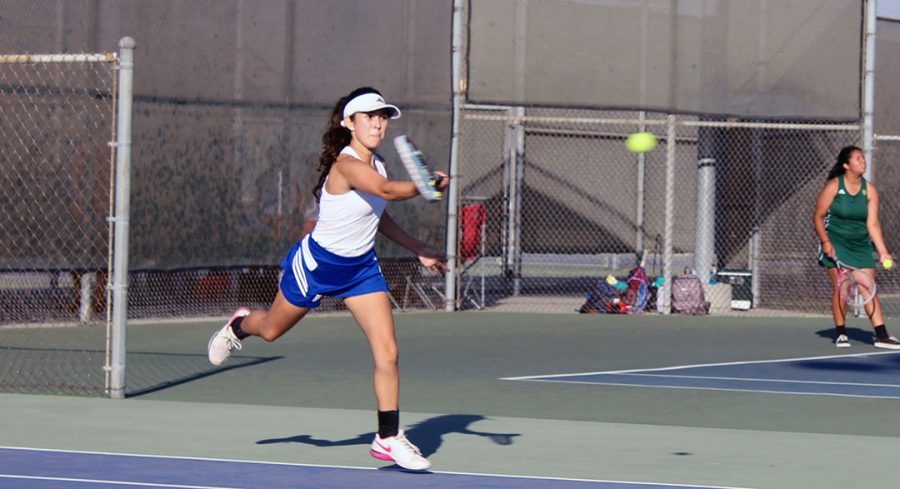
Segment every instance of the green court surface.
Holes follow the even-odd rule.
[[[829,318],[742,318],[481,313],[403,313],[396,316],[401,356],[401,423],[433,462],[433,471],[753,488],[897,488],[892,471],[900,456],[900,399],[724,390],[501,380],[516,377],[873,353],[868,324],[855,319],[849,325],[854,346],[845,352],[832,347]],[[359,467],[383,467],[366,453],[376,424],[371,381],[371,358],[363,336],[349,316],[315,316],[306,319],[273,344],[252,337],[225,366],[215,368],[205,362],[206,341],[220,321],[128,325],[128,398],[124,400],[14,394],[0,394],[0,445],[6,446]],[[886,354],[879,373],[900,373],[900,355]],[[833,364],[816,381],[828,384]],[[865,383],[867,371],[860,371],[860,383]]]

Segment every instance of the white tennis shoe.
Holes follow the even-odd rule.
[[[876,338],[874,344],[875,348],[889,349],[896,350],[900,349],[900,341],[896,338],[892,336],[882,338]]]
[[[852,346],[847,335],[840,334],[842,335],[838,335],[834,342],[835,346],[839,348],[848,348]]]
[[[226,361],[234,350],[240,350],[242,346],[241,342],[233,332],[231,327],[233,322],[240,317],[245,317],[249,315],[251,311],[247,308],[239,308],[231,317],[227,323],[213,334],[208,343],[208,358],[211,363],[216,366],[220,365]]]
[[[396,436],[383,438],[376,434],[371,446],[370,455],[375,458],[386,461],[391,461],[406,469],[420,471],[429,469],[431,465],[427,459],[423,457],[419,449],[406,438],[403,430],[400,430]]]

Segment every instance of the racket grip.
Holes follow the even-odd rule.
[[[428,186],[432,189],[435,200],[439,200],[442,198],[443,194],[441,190],[439,190],[437,186],[440,181],[440,177],[432,175],[428,182]]]

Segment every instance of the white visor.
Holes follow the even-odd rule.
[[[345,118],[359,112],[371,112],[386,109],[390,111],[389,119],[395,119],[400,118],[401,114],[400,110],[395,105],[387,104],[382,96],[376,93],[365,93],[350,100],[345,106],[343,112],[343,117]],[[343,119],[340,125],[346,127]]]

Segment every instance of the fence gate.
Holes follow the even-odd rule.
[[[115,156],[115,118],[118,57],[115,53],[68,55],[0,55],[0,237],[0,391],[102,395],[107,391],[109,300],[107,284],[111,266],[113,183]]]

